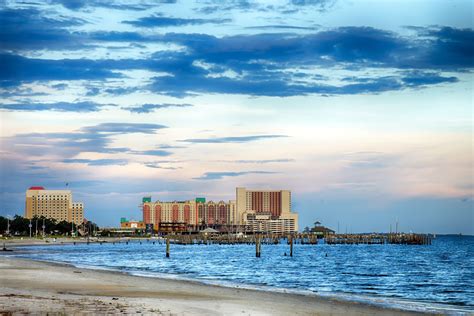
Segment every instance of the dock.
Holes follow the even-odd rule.
[[[325,243],[330,245],[345,244],[388,244],[411,245],[431,245],[433,236],[428,234],[402,233],[393,233],[391,234],[339,234],[329,235],[325,237]]]

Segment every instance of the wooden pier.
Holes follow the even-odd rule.
[[[319,242],[317,236],[310,233],[284,234],[277,234],[262,233],[253,235],[235,234],[170,234],[156,238],[130,238],[118,240],[114,239],[112,244],[123,243],[127,245],[132,242],[139,243],[166,244],[166,258],[170,258],[171,248],[170,244],[181,245],[236,245],[240,244],[255,245],[255,256],[259,259],[262,255],[262,249],[261,245],[275,245],[283,243],[288,245],[288,253],[291,258],[294,254],[294,245],[298,244],[303,245],[317,245]],[[382,234],[375,233],[371,234],[327,234],[323,239],[325,244],[330,245],[431,245],[433,236],[428,234],[400,233]],[[107,240],[97,240],[95,242],[101,244]],[[287,256],[286,250],[283,256]]]
[[[330,245],[343,244],[389,244],[412,245],[431,245],[432,241],[432,236],[426,234],[400,233],[392,234],[339,234],[329,235],[325,237],[325,243]]]
[[[156,239],[152,238],[130,238],[119,240],[113,240],[114,243],[128,243],[132,241],[136,241],[141,244],[142,242],[163,243],[167,243],[183,245],[209,245],[213,244],[226,245],[244,244],[253,245],[258,242],[263,245],[275,245],[281,243],[307,245],[316,245],[321,242],[316,235],[304,233],[290,234],[263,234],[256,234],[241,235],[231,234],[213,234],[209,235],[199,234],[170,234]],[[322,239],[324,243],[329,245],[344,244],[390,244],[413,245],[431,245],[433,236],[429,234],[402,233],[383,234],[377,233],[371,234],[333,234],[327,235]],[[97,240],[98,243],[107,242],[106,240]]]

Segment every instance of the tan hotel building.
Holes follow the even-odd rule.
[[[289,233],[298,231],[298,214],[291,212],[291,192],[288,190],[249,190],[241,187],[236,189],[236,205],[239,216],[238,222],[244,225],[249,225],[253,231],[260,231],[276,233]]]
[[[25,218],[30,219],[34,217],[39,217],[43,216],[47,218],[51,218],[57,220],[58,222],[63,221],[73,222],[78,225],[83,222],[83,218],[84,206],[82,202],[73,202],[72,198],[72,194],[70,190],[47,190],[42,187],[30,187],[26,192]]]

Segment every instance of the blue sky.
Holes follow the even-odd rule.
[[[142,218],[138,206],[144,194],[160,200],[191,199],[201,195],[213,200],[227,200],[235,198],[235,187],[290,189],[293,194],[293,209],[299,213],[302,228],[318,220],[330,227],[354,232],[387,231],[397,220],[402,231],[474,234],[473,195],[474,184],[472,144],[474,40],[471,1],[358,1],[340,0],[220,1],[81,1],[53,0],[49,1],[4,1],[0,13],[0,62],[1,178],[0,215],[23,214],[25,189],[36,184],[59,190],[68,182],[76,200],[85,202],[86,217],[103,226],[116,226],[120,217]]]

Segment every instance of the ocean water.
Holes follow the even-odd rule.
[[[34,246],[24,247],[18,256],[34,259],[67,263],[80,267],[117,270],[144,276],[195,280],[207,283],[266,290],[303,293],[309,295],[328,296],[411,310],[457,314],[474,313],[474,237],[465,236],[438,236],[431,245],[416,246],[398,245],[294,245],[292,257],[284,256],[285,252],[289,255],[289,246],[285,243],[277,245],[262,245],[261,258],[255,258],[255,245],[171,245],[171,258],[165,258],[165,244],[149,241],[121,243]]]

